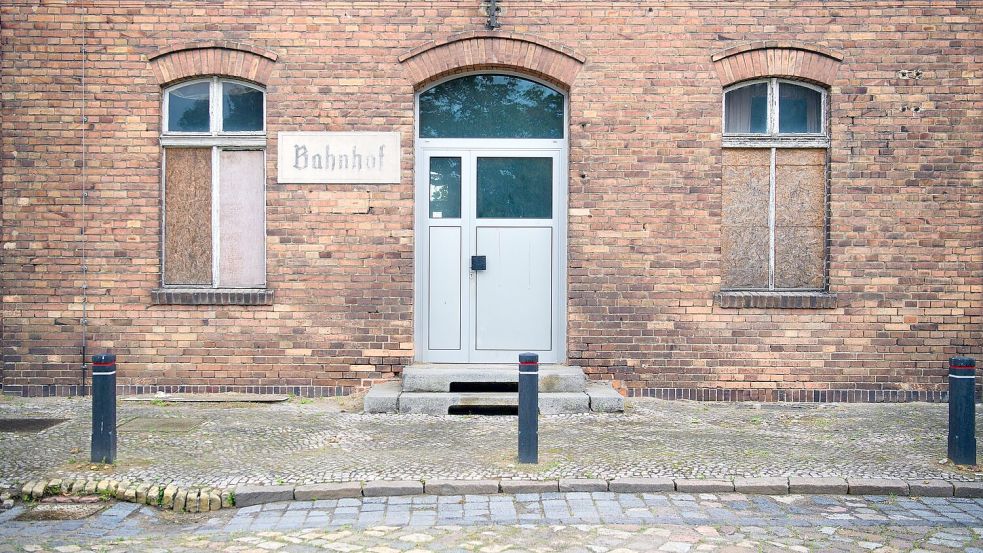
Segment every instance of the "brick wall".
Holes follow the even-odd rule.
[[[982,8],[972,3],[823,2],[669,3],[505,1],[501,32],[525,33],[568,48],[585,60],[570,88],[568,357],[598,379],[611,379],[630,395],[710,399],[893,400],[944,398],[946,357],[981,354],[983,240],[980,131],[983,127],[980,60]],[[84,16],[80,4],[5,2],[1,7],[2,199],[3,389],[28,394],[75,393],[80,382],[82,243],[88,256],[89,353],[110,349],[119,354],[121,382],[134,389],[246,389],[337,395],[392,376],[413,358],[413,79],[398,59],[427,41],[484,28],[476,1],[258,2],[88,2]],[[721,86],[710,55],[736,45],[763,40],[796,41],[839,52],[844,57],[830,89],[829,291],[836,295],[835,307],[820,309],[730,308],[713,302],[721,284]],[[162,305],[150,293],[160,285],[160,85],[148,58],[175,44],[195,41],[245,44],[277,55],[268,79],[268,284],[276,296],[271,305],[232,306]],[[297,185],[276,183],[277,131],[400,131],[403,178],[398,185]],[[85,66],[87,215],[82,214],[81,111],[82,20],[87,28]]]

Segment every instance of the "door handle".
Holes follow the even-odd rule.
[[[471,257],[471,265],[470,269],[473,271],[481,271],[486,270],[486,256],[482,255],[475,255]]]

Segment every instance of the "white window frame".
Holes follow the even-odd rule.
[[[757,148],[770,150],[769,205],[769,280],[767,288],[742,288],[724,289],[728,291],[823,291],[828,288],[829,258],[828,228],[829,214],[829,151],[830,142],[828,131],[828,93],[824,88],[801,81],[777,78],[765,78],[740,82],[725,89],[721,101],[721,115],[722,147],[727,148]],[[813,288],[779,288],[775,286],[776,187],[776,163],[777,151],[781,148],[810,148],[827,150],[824,219],[824,227],[826,234],[826,258],[824,262],[823,287],[819,289]],[[779,133],[779,86],[782,82],[811,89],[821,94],[820,133]],[[768,83],[768,92],[767,133],[726,133],[726,95],[733,90],[760,83]]]
[[[724,147],[738,147],[742,148],[755,147],[801,148],[806,147],[827,148],[829,144],[827,128],[828,94],[824,88],[806,82],[776,78],[768,78],[740,82],[725,89],[721,101],[721,125]],[[779,133],[779,85],[783,83],[810,89],[821,94],[820,133]],[[726,104],[727,94],[738,89],[761,83],[768,83],[767,133],[726,133],[726,124],[727,108]]]
[[[209,77],[180,82],[163,90],[160,145],[162,149],[161,194],[162,207],[161,212],[161,286],[168,288],[235,289],[256,289],[252,287],[242,288],[220,285],[220,240],[221,236],[220,219],[220,152],[226,150],[255,150],[264,152],[264,166],[262,178],[264,198],[266,193],[266,174],[265,159],[267,138],[266,133],[267,93],[262,87],[240,80],[215,77]],[[166,227],[166,206],[162,205],[166,194],[166,151],[167,147],[182,147],[211,148],[211,192],[212,196],[211,211],[212,233],[212,281],[210,285],[168,284],[164,282],[164,267],[167,262],[166,258],[164,234]],[[178,88],[200,82],[209,82],[209,132],[186,132],[170,131],[168,125],[170,92]],[[222,84],[227,82],[246,86],[261,92],[263,96],[263,129],[259,131],[243,131],[225,132],[221,130],[223,118],[221,95]],[[263,220],[264,252],[266,251],[266,231],[267,219],[266,206],[264,201]],[[262,286],[266,286],[266,258],[264,253],[264,280]]]

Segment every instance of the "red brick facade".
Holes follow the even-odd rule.
[[[87,353],[111,350],[120,356],[120,381],[131,390],[278,390],[310,395],[343,394],[394,376],[413,359],[414,92],[441,76],[496,67],[549,80],[569,95],[568,360],[631,395],[709,399],[864,401],[944,398],[947,357],[981,354],[983,314],[983,107],[981,61],[983,7],[973,2],[664,2],[502,1],[501,30],[487,31],[478,0],[395,2],[93,2],[4,2],[1,7],[0,156],[2,160],[2,384],[5,392],[38,395],[76,393],[81,382],[83,285],[87,285]],[[235,76],[267,86],[267,294],[236,305],[174,305],[161,292],[161,112],[161,86],[199,75]],[[762,75],[800,78],[828,86],[830,133],[828,216],[828,294],[807,300],[777,296],[750,300],[721,295],[721,108],[723,86]],[[276,181],[277,131],[399,131],[402,139],[402,182],[394,185],[281,184]]]

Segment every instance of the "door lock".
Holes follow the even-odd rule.
[[[471,256],[471,267],[470,267],[472,271],[481,271],[486,270],[486,256],[482,255]]]

